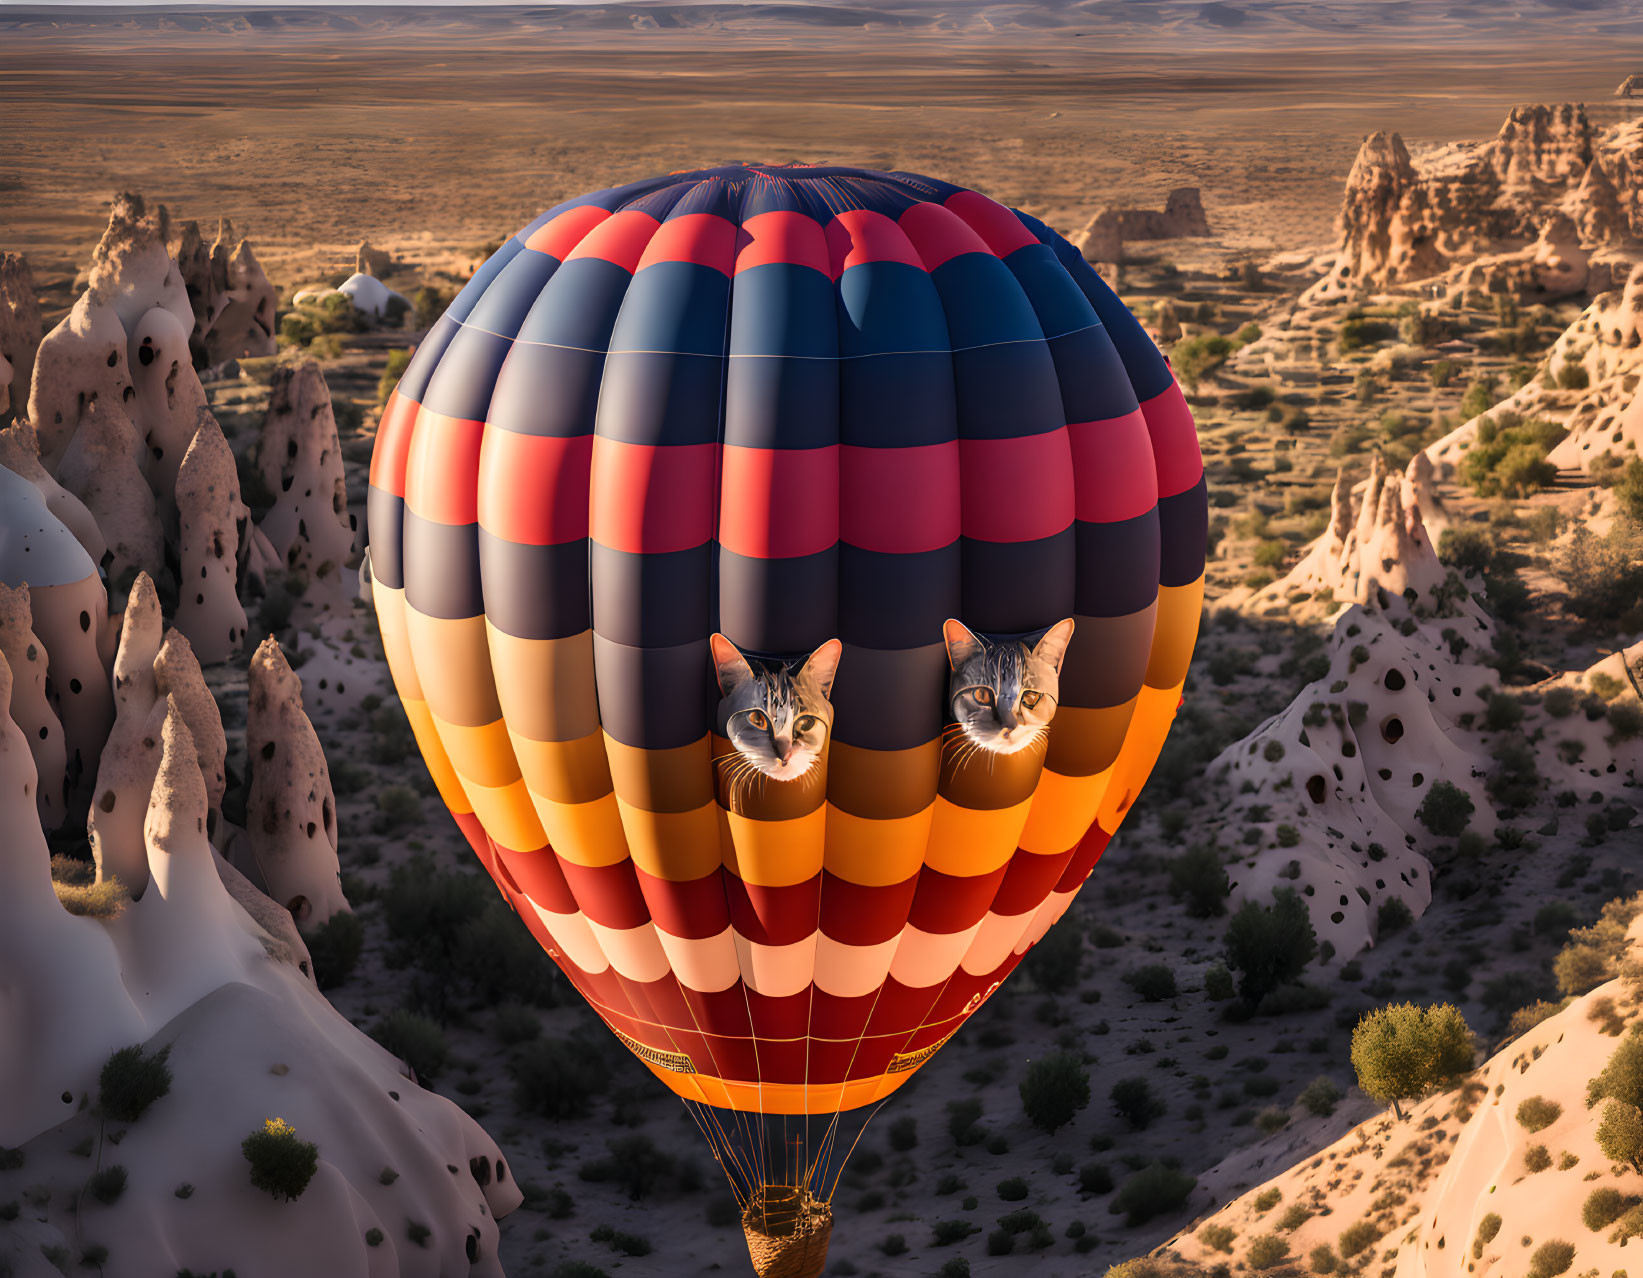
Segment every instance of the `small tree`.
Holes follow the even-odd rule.
[[[1643,1113],[1637,1106],[1621,1101],[1611,1099],[1605,1107],[1596,1135],[1596,1141],[1602,1153],[1614,1162],[1626,1163],[1643,1172]]]
[[[1239,995],[1253,1011],[1271,991],[1298,978],[1317,950],[1316,937],[1304,902],[1292,888],[1275,891],[1271,905],[1248,901],[1233,916],[1225,938],[1228,966],[1240,973]]]
[[[1169,871],[1171,896],[1185,901],[1188,915],[1194,918],[1209,918],[1223,915],[1226,911],[1224,902],[1230,891],[1230,883],[1216,847],[1198,843],[1173,860]]]
[[[1403,1118],[1400,1101],[1417,1099],[1442,1082],[1473,1067],[1474,1049],[1471,1033],[1459,1011],[1447,1003],[1424,1008],[1407,1003],[1392,1005],[1366,1013],[1353,1032],[1350,1056],[1363,1091],[1378,1101],[1391,1104],[1398,1118]]]
[[[1109,1093],[1116,1113],[1127,1120],[1133,1128],[1140,1130],[1148,1126],[1153,1119],[1160,1117],[1167,1111],[1164,1102],[1154,1094],[1150,1084],[1145,1078],[1133,1077],[1116,1082]]]
[[[1072,1119],[1090,1100],[1089,1076],[1079,1056],[1071,1052],[1059,1052],[1035,1061],[1029,1065],[1019,1090],[1026,1115],[1035,1127],[1047,1132],[1054,1132]]]
[[[1083,948],[1082,931],[1074,920],[1068,920],[1052,928],[1025,956],[1023,965],[1035,984],[1046,993],[1061,993],[1070,989],[1077,983]]]
[[[1595,1105],[1598,1099],[1611,1098],[1636,1108],[1643,1108],[1643,1038],[1628,1035],[1614,1050],[1604,1068],[1588,1085],[1588,1106]]]
[[[279,1199],[293,1201],[302,1195],[317,1170],[318,1150],[315,1144],[301,1140],[291,1126],[278,1118],[271,1118],[242,1142],[242,1152],[250,1166],[251,1184]]]
[[[1196,1178],[1156,1160],[1127,1179],[1112,1200],[1110,1210],[1115,1214],[1126,1214],[1126,1224],[1132,1226],[1142,1224],[1156,1216],[1173,1211],[1184,1203],[1196,1185]]]
[[[1442,838],[1455,838],[1465,831],[1475,809],[1474,801],[1454,783],[1439,779],[1430,786],[1414,814],[1430,832]]]
[[[167,1063],[169,1046],[149,1055],[139,1044],[116,1050],[105,1063],[99,1076],[99,1106],[105,1117],[123,1123],[136,1123],[151,1105],[168,1094],[173,1079]]]

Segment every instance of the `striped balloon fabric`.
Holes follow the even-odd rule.
[[[422,343],[384,413],[370,471],[369,518],[374,598],[394,680],[442,798],[525,923],[621,1041],[681,1098],[763,1115],[828,1115],[883,1099],[952,1036],[1066,909],[1151,771],[1179,702],[1201,611],[1207,504],[1194,423],[1166,362],[1136,321],[1069,243],[1040,223],[976,193],[925,177],[844,168],[733,166],[669,175],[564,202],[515,235],[477,273]],[[804,779],[725,793],[709,635],[720,630],[748,654],[796,659],[836,636],[843,644],[828,751]],[[942,744],[948,717],[945,618],[989,635],[1024,634],[1076,617],[1047,751],[959,759]]]

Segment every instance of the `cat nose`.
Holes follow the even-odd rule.
[[[793,744],[791,740],[778,740],[776,743],[776,751],[779,761],[783,763],[787,762],[791,755],[793,748]]]

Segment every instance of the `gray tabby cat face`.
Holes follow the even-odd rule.
[[[952,672],[950,683],[950,710],[962,736],[979,748],[998,754],[1013,754],[1043,740],[1056,708],[1059,672],[1075,626],[1071,617],[1050,628],[1036,639],[993,639],[976,635],[954,618],[944,624],[944,636]]]
[[[718,710],[718,723],[743,760],[768,778],[783,781],[800,779],[813,767],[821,755],[834,717],[829,698],[843,646],[836,638],[821,645],[796,668],[786,663],[750,662],[724,635],[715,633],[710,641],[722,697]]]

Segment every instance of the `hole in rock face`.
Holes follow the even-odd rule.
[[[1331,923],[1339,924],[1344,921],[1344,913],[1340,911],[1336,911],[1331,914]]]
[[[478,1238],[471,1234],[467,1238],[465,1244],[465,1251],[470,1264],[478,1262],[480,1251]]]
[[[1327,783],[1324,777],[1320,775],[1313,775],[1306,783],[1307,794],[1315,804],[1322,804],[1327,796]]]
[[[72,1093],[68,1091],[64,1091],[61,1095],[61,1101],[65,1104],[73,1104],[73,1097]]]
[[[79,616],[79,623],[83,632],[89,632],[91,623],[91,619],[88,611],[82,610]]]
[[[105,813],[113,812],[116,800],[115,793],[111,790],[107,790],[102,795],[99,802],[99,809]]]
[[[118,362],[118,355],[117,350],[110,350],[107,360],[107,366],[112,368],[116,366]]]
[[[1424,775],[1420,772],[1415,772],[1412,777],[1412,784],[1415,786],[1420,786],[1424,781]]]
[[[1406,685],[1405,677],[1397,668],[1391,668],[1386,671],[1383,680],[1384,686],[1391,692],[1401,691]]]
[[[1398,742],[1404,734],[1404,726],[1398,716],[1391,716],[1382,723],[1380,731],[1384,741],[1391,745]]]
[[[311,911],[310,903],[304,895],[299,894],[293,897],[287,904],[287,909],[297,923],[303,922]]]
[[[1355,757],[1357,750],[1356,744],[1350,741],[1345,741],[1342,746],[1342,752],[1343,756],[1349,759]]]

